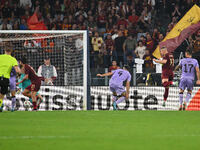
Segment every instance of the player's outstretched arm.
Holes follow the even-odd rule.
[[[195,67],[196,71],[196,73],[197,79],[196,84],[200,85],[200,80],[199,67]]]
[[[97,76],[103,77],[106,76],[110,76],[114,74],[111,72],[107,72],[109,73],[101,74],[97,74]]]
[[[153,59],[154,62],[162,64],[166,64],[167,60],[165,59],[161,60],[155,59]]]
[[[21,74],[21,68],[20,70],[19,66],[14,66],[15,71],[20,74]]]
[[[28,74],[26,74],[22,80],[19,82],[15,84],[18,85],[22,83],[26,80],[28,79]]]

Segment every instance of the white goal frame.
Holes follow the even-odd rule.
[[[26,33],[31,34],[65,34],[83,34],[83,110],[90,110],[90,89],[88,83],[89,85],[89,78],[88,74],[89,70],[88,71],[89,67],[88,60],[89,60],[88,51],[88,34],[87,30],[0,30],[0,34],[28,34]],[[0,43],[2,40],[0,36],[0,38]]]

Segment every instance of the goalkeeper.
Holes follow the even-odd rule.
[[[23,72],[20,76],[19,80],[17,84],[20,89],[21,89],[22,93],[23,93],[24,90],[30,85],[31,85],[31,81],[28,79],[23,82],[19,84],[20,80],[21,82],[25,75]],[[36,95],[39,100],[38,99],[37,104],[37,105],[39,109],[39,105],[42,103],[43,99],[41,95],[40,95],[38,91]],[[32,98],[29,98],[29,100],[32,104]]]

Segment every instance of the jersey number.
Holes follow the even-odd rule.
[[[184,64],[185,68],[184,72],[187,73],[189,72],[190,74],[193,67],[193,64],[187,64],[189,65],[185,64],[185,66]],[[189,71],[188,69],[189,67]]]
[[[118,71],[119,76],[121,76],[123,74],[121,70],[119,73]]]

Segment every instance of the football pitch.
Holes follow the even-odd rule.
[[[53,111],[49,112],[6,112],[0,113],[0,150],[57,150],[61,149],[72,150],[190,150],[199,150],[200,144],[200,112],[196,111],[197,112],[159,111]]]

